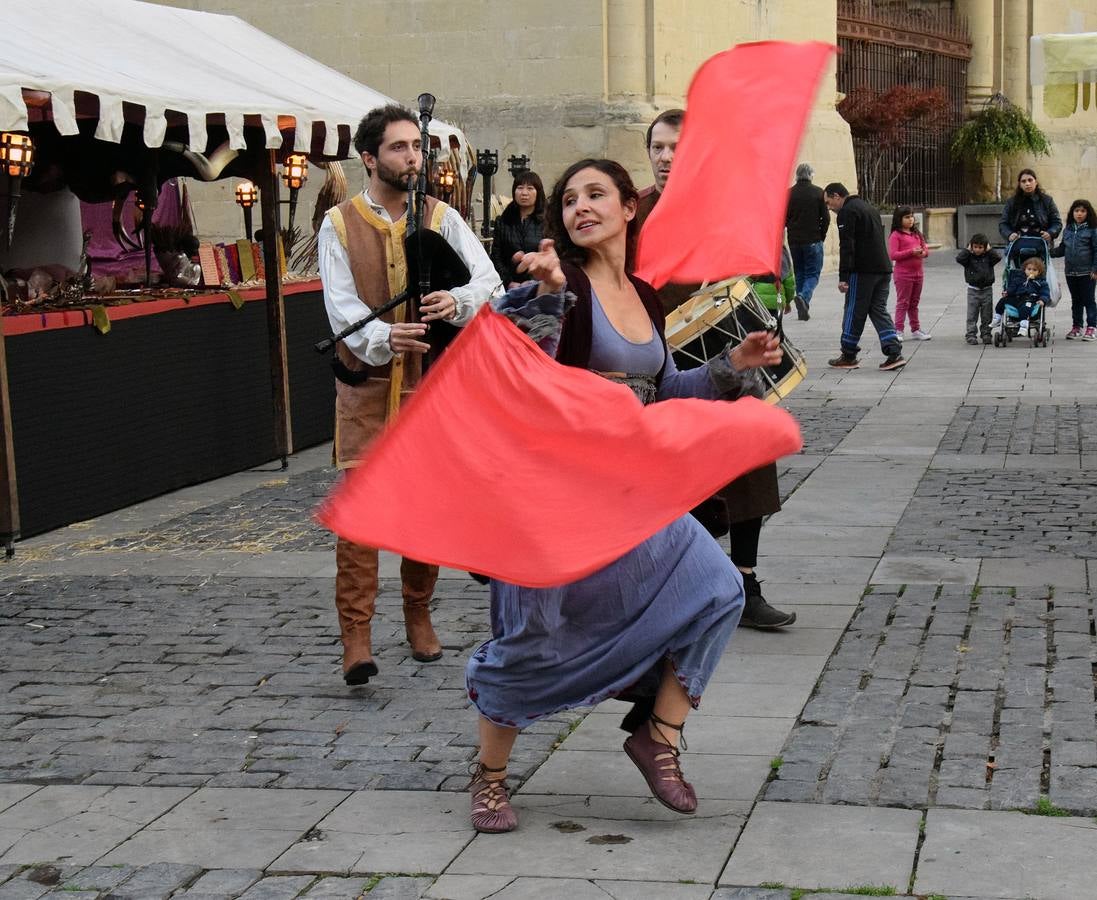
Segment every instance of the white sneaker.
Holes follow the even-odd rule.
[[[903,343],[904,338],[902,333],[897,333],[896,335],[896,339],[899,343]]]
[[[932,339],[931,335],[920,330],[916,330],[912,332],[912,338],[917,341],[927,341]]]
[[[991,328],[999,326],[1002,322],[1002,316],[999,314],[994,314],[991,324]]]
[[[1023,338],[1028,337],[1029,324],[1028,320],[1023,320],[1019,323],[1018,332],[1018,336]]]

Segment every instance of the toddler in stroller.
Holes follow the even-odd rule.
[[[1015,337],[1027,338],[1031,336],[1034,346],[1047,346],[1048,331],[1045,321],[1045,313],[1051,299],[1049,286],[1045,276],[1047,269],[1044,261],[1034,255],[1024,260],[1021,271],[1007,269],[1005,279],[1005,291],[995,308],[995,314],[991,323],[994,346],[1004,346]]]

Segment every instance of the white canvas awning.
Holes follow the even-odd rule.
[[[392,100],[281,42],[236,17],[161,6],[132,0],[36,0],[11,7],[4,19],[0,48],[0,130],[25,131],[29,121],[27,98],[44,103],[61,135],[77,134],[78,92],[98,98],[97,139],[119,142],[124,124],[143,109],[143,135],[146,146],[161,147],[169,121],[183,115],[189,130],[188,147],[202,153],[207,147],[207,124],[225,124],[231,149],[245,149],[244,124],[263,127],[267,149],[283,147],[282,127],[295,126],[294,151],[307,153],[313,148],[314,126],[320,129],[324,156],[339,156],[341,127],[343,151],[362,114]],[[448,155],[451,134],[466,148],[463,134],[445,122],[434,121],[430,130],[441,139],[441,157]]]

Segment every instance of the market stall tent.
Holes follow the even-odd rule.
[[[0,132],[28,132],[40,149],[28,185],[33,191],[67,187],[91,203],[121,176],[161,182],[198,166],[195,176],[210,179],[235,175],[256,180],[261,192],[265,246],[266,301],[277,454],[285,462],[292,449],[283,293],[278,260],[278,162],[292,152],[306,153],[313,161],[353,157],[352,135],[363,113],[392,99],[297,51],[235,17],[126,0],[39,0],[13,7],[5,17],[0,72]],[[4,431],[0,457],[0,540],[10,548],[20,533],[6,364],[0,336],[0,425]],[[443,160],[456,148],[454,167],[461,171],[469,155],[463,134],[437,119],[430,127]]]
[[[283,149],[285,128],[293,127],[292,150],[346,159],[353,130],[365,111],[393,100],[292,48],[234,16],[180,9],[131,0],[36,0],[31,4],[18,4],[5,14],[0,80],[0,131],[26,131],[31,120],[50,118],[61,135],[76,135],[78,118],[92,114],[97,120],[95,138],[118,143],[125,122],[140,121],[144,145],[155,148],[163,145],[169,124],[187,124],[187,146],[200,153],[207,148],[207,124],[224,125],[231,149],[245,150],[245,124],[262,128],[267,149]],[[430,128],[440,139],[441,156],[448,154],[452,134],[464,149],[465,138],[456,128],[436,120]]]

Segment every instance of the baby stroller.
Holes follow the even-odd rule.
[[[1045,279],[1049,287],[1050,299],[1039,307],[1029,324],[1028,337],[1034,347],[1046,347],[1050,336],[1050,328],[1047,323],[1047,309],[1056,305],[1060,296],[1060,290],[1052,263],[1049,246],[1041,237],[1032,235],[1021,235],[1007,246],[1005,256],[1005,267],[1003,275],[1003,297],[1014,291],[1025,281],[1024,262],[1035,257],[1043,262],[1045,269]],[[1001,323],[993,331],[992,339],[994,347],[1005,347],[1019,336],[1021,318],[1019,312],[1013,305],[1006,303]]]

